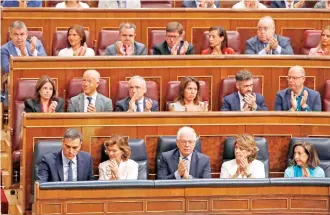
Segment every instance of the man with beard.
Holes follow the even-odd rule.
[[[278,111],[293,111],[291,112],[300,111],[321,111],[321,102],[320,93],[304,86],[305,79],[306,79],[305,75],[305,71],[303,67],[299,66],[294,66],[289,69],[287,78],[288,82],[288,88],[287,88],[276,93],[275,110]]]
[[[291,45],[290,39],[286,37],[280,36],[275,34],[275,25],[274,21],[269,15],[260,19],[257,26],[257,36],[255,36],[246,41],[246,47],[245,54],[271,55],[294,55]]]
[[[135,41],[136,33],[136,26],[132,23],[122,23],[121,25],[120,23],[119,34],[119,39],[116,43],[111,45],[106,48],[106,55],[114,56],[115,55],[121,56],[136,55],[146,55],[146,48],[144,44]]]
[[[240,70],[242,71],[237,72],[235,76],[236,82],[236,87],[238,90],[238,92],[235,92],[229,95],[224,97],[224,102],[222,108],[221,106],[221,111],[264,111],[268,110],[268,109],[264,102],[264,97],[261,95],[257,93],[253,93],[253,77],[251,73],[245,70]]]

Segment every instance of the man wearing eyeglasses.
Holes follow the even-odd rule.
[[[185,33],[181,24],[177,22],[171,22],[167,24],[166,30],[165,41],[162,43],[158,44],[153,47],[153,55],[189,55],[194,54],[194,49],[192,44],[190,44],[186,41],[184,41],[184,35]]]
[[[258,30],[257,31],[257,36],[255,36],[246,41],[246,47],[245,54],[271,55],[294,55],[291,45],[290,38],[281,36],[275,34],[275,22],[269,15],[260,19],[257,26]]]
[[[305,79],[305,71],[303,67],[299,66],[290,67],[287,78],[288,82],[288,88],[287,88],[276,93],[275,110],[278,111],[293,111],[291,112],[300,111],[321,111],[321,102],[320,93],[304,86]]]
[[[162,180],[167,179],[183,179],[206,178],[211,178],[211,173],[210,162],[209,157],[194,150],[196,143],[197,139],[197,135],[194,130],[190,127],[181,127],[178,132],[176,142],[177,148],[173,150],[162,153],[160,157],[160,164],[157,170],[157,178]]]

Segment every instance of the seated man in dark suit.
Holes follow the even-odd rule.
[[[255,36],[246,41],[246,47],[245,54],[272,55],[294,55],[291,45],[290,38],[281,36],[275,34],[275,22],[270,16],[266,16],[259,20],[258,25],[257,36]]]
[[[187,55],[194,54],[194,50],[193,45],[188,43],[188,42],[183,40],[184,36],[184,32],[183,27],[180,23],[176,22],[171,22],[167,24],[166,28],[166,32],[165,41],[162,43],[158,44],[153,47],[153,55]]]
[[[37,176],[37,180],[41,182],[69,181],[79,181],[94,180],[93,167],[93,162],[91,157],[89,153],[81,151],[80,150],[82,142],[82,134],[78,131],[70,127],[65,133],[62,142],[62,148],[59,152],[53,153],[48,153],[43,156],[39,165]]]
[[[187,8],[220,8],[220,1],[218,0],[184,0],[182,3],[182,7]]]
[[[42,7],[42,0],[3,0],[1,6],[4,7],[18,7],[22,8],[33,7]]]
[[[35,37],[34,36],[27,40],[28,36],[28,31],[26,25],[21,21],[16,21],[11,24],[9,28],[10,32],[10,38],[11,40],[2,46],[1,47],[1,64],[2,72],[7,73],[9,72],[10,56],[10,55],[15,56],[46,56],[46,53],[42,44],[39,40]]]
[[[119,112],[142,112],[159,111],[159,106],[157,101],[151,99],[144,96],[144,95],[147,91],[145,79],[139,76],[133,76],[129,81],[129,97],[127,97],[121,100],[116,102],[116,111]]]
[[[288,88],[287,88],[276,93],[275,110],[278,111],[321,111],[321,102],[320,93],[304,86],[305,79],[306,79],[305,75],[305,71],[303,67],[299,66],[290,67],[287,78],[288,82]]]
[[[112,55],[110,56],[118,55],[122,56],[137,55],[146,55],[146,49],[145,45],[136,41],[135,42],[136,32],[136,26],[132,23],[127,23],[129,22],[125,23],[121,23],[120,25],[119,32],[119,39],[116,43],[111,45],[106,48],[106,55]]]
[[[173,150],[162,153],[160,157],[160,165],[157,171],[157,179],[182,179],[205,178],[211,178],[211,173],[210,162],[209,157],[194,150],[196,144],[197,136],[194,130],[190,127],[183,127],[178,130],[176,144],[177,142],[177,148]]]
[[[78,95],[71,98],[69,103],[67,112],[111,112],[112,110],[112,100],[109,98],[97,92],[97,90],[96,90],[99,85],[100,79],[100,74],[95,70],[86,70],[83,76],[82,88],[84,92],[79,94]]]
[[[264,111],[268,110],[268,109],[264,102],[264,97],[261,95],[257,93],[253,93],[253,77],[251,73],[246,70],[242,70],[238,72],[237,72],[235,77],[236,81],[236,87],[238,91],[224,97],[224,102],[222,108],[221,106],[221,111]]]
[[[295,0],[272,0],[270,5],[269,8],[285,8],[289,9],[294,8],[303,8],[305,5],[305,0],[293,1]]]

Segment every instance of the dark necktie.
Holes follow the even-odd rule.
[[[139,102],[136,102],[136,108],[137,106],[136,111],[137,112],[142,112],[140,106],[139,107]]]
[[[73,174],[72,165],[73,161],[71,159],[68,163],[68,180],[66,181],[73,181]]]
[[[92,98],[93,97],[87,97],[88,102],[89,101],[88,105],[91,104]]]

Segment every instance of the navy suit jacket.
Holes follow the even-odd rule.
[[[276,96],[275,107],[275,111],[287,111],[291,109],[291,89],[289,88],[287,88],[278,92],[277,92]],[[311,89],[310,89],[306,87],[305,86],[303,90],[307,90],[308,93],[307,104],[313,112],[314,111],[321,111],[321,102],[320,93]]]
[[[184,0],[182,3],[182,7],[187,8],[197,8],[197,5],[195,0]],[[219,0],[215,0],[214,4],[215,4],[217,8],[220,8],[220,2]]]
[[[2,6],[5,7],[19,7],[19,2],[16,0],[3,0],[2,2]],[[42,7],[42,0],[30,0],[28,1],[27,2],[27,7]]]
[[[174,174],[178,169],[179,158],[180,154],[178,148],[176,148],[176,149],[162,153],[160,157],[160,164],[157,168],[157,179],[176,179]],[[209,157],[194,150],[191,158],[190,169],[189,175],[190,175],[194,178],[211,178],[211,173],[210,162]]]
[[[134,41],[134,55],[144,55],[148,54],[146,52],[146,48],[144,44]],[[106,49],[106,53],[105,55],[113,56],[117,54],[117,51],[116,44],[113,44],[109,45]]]
[[[49,182],[64,181],[63,171],[62,150],[55,153],[48,153],[43,156],[39,165],[37,176],[37,180],[41,182]],[[86,152],[80,151],[77,155],[77,181],[94,180],[93,167],[93,162],[90,154]]]
[[[235,92],[231,94],[224,97],[224,101],[223,105],[220,110],[223,111],[241,111],[240,105],[240,101],[238,92]],[[264,102],[264,97],[261,95],[255,92],[256,96],[257,111],[267,111],[268,109],[265,103]]]
[[[245,54],[257,54],[262,50],[265,48],[265,44],[260,41],[257,36],[255,36],[246,41],[246,45]],[[274,36],[277,40],[279,45],[281,48],[281,53],[273,53],[274,54],[288,55],[292,55],[294,54],[293,50],[291,46],[291,42],[289,38],[277,35],[274,35]]]
[[[153,55],[171,55],[171,51],[170,53],[169,48],[166,41],[165,41],[162,43],[158,44],[153,47]],[[187,55],[195,54],[194,53],[194,48],[192,44],[189,44],[186,54]],[[180,52],[182,46],[180,46],[177,52],[178,56]]]
[[[121,100],[116,102],[116,107],[115,111],[118,112],[127,112],[129,107],[129,103],[131,99],[130,97],[127,97]],[[156,100],[152,100],[152,104],[151,111],[159,111],[159,106],[157,101]],[[144,107],[145,105],[145,100],[150,98],[144,97]]]
[[[24,111],[27,112],[41,112],[40,100],[38,99],[26,99],[24,103],[25,106]],[[55,112],[64,112],[64,100],[60,98],[56,98],[53,100],[57,101],[58,105],[56,107]]]
[[[286,8],[285,1],[281,0],[282,1],[276,0],[272,0],[271,4],[270,4],[269,8]],[[294,4],[298,2],[299,1],[294,1]]]
[[[1,47],[1,65],[2,71],[6,73],[9,72],[10,56],[10,55],[14,56],[18,56],[14,45],[12,41],[9,41]],[[46,53],[42,44],[41,41],[38,40],[36,50],[38,51],[37,56],[46,56]],[[32,54],[30,51],[30,42],[28,41],[26,41],[26,47],[28,52],[28,56],[32,56]]]

